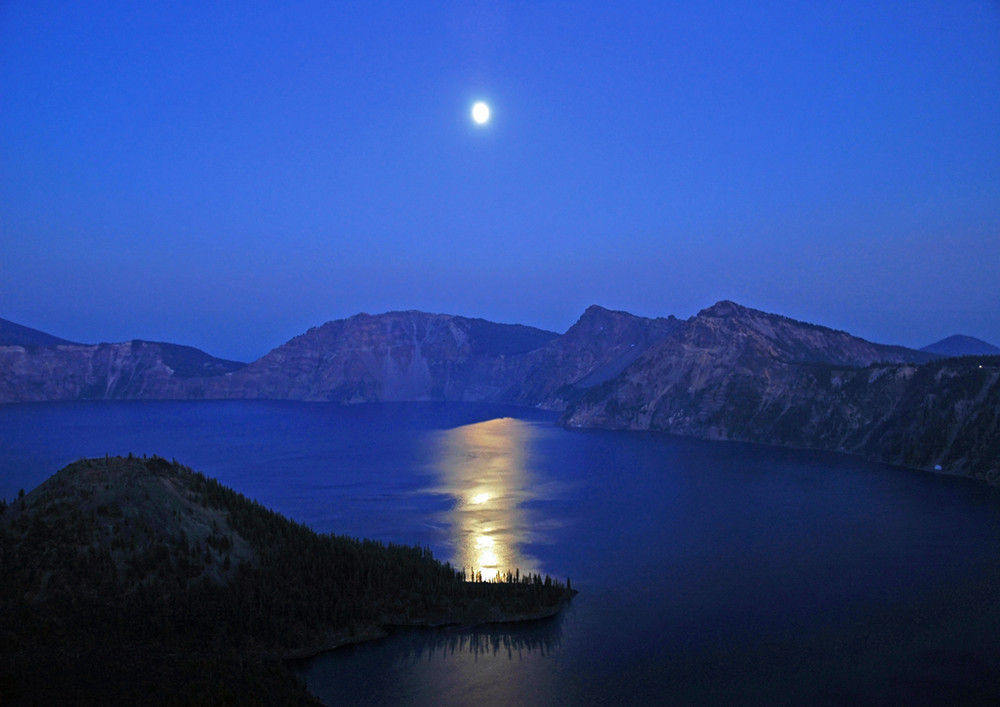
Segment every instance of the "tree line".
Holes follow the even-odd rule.
[[[279,656],[313,649],[366,632],[374,626],[468,623],[550,613],[575,593],[567,583],[513,571],[491,582],[473,581],[465,573],[435,559],[430,549],[315,532],[176,462],[154,457],[147,459],[109,458],[76,462],[113,474],[127,470],[170,479],[194,507],[223,512],[224,522],[213,522],[208,534],[187,533],[181,520],[169,526],[137,516],[123,500],[87,505],[85,489],[41,507],[12,503],[0,512],[0,611],[0,641],[17,649],[1,652],[0,694],[58,698],[74,684],[89,685],[94,694],[124,699],[123,689],[155,690],[165,670],[196,696],[201,689],[256,701],[245,689],[217,679],[229,670],[242,675],[264,695],[306,694],[288,671],[248,668],[248,656]],[[106,663],[110,674],[123,673],[121,681],[94,681],[94,661]],[[251,554],[235,552],[237,543],[251,548]]]

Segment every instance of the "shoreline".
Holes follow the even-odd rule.
[[[286,661],[303,661],[348,646],[382,639],[388,637],[394,629],[408,629],[412,628],[433,629],[453,628],[467,629],[489,624],[498,624],[521,623],[544,620],[557,616],[579,591],[569,590],[570,594],[554,606],[546,607],[535,612],[517,613],[508,613],[498,609],[492,609],[489,616],[480,620],[471,621],[459,617],[436,620],[425,619],[406,621],[395,619],[387,619],[377,624],[368,624],[357,627],[353,630],[343,629],[329,632],[309,646],[267,657]]]

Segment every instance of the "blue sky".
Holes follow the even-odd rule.
[[[995,0],[869,2],[274,2],[65,2],[5,0],[0,10],[0,317],[79,341],[164,340],[193,345],[219,356],[250,361],[311,326],[360,312],[421,309],[564,330],[592,303],[645,315],[689,316],[723,298],[881,341],[918,347],[957,332],[1000,343],[1000,4]],[[468,112],[477,99],[492,105],[492,121],[476,127]]]

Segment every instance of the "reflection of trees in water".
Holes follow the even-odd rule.
[[[493,624],[474,627],[449,629],[409,630],[397,637],[399,644],[398,659],[410,662],[422,660],[446,659],[466,655],[472,656],[475,661],[481,656],[505,656],[510,660],[516,660],[528,654],[546,655],[561,647],[562,634],[561,615],[550,618],[522,624]]]
[[[326,704],[535,704],[537,695],[552,694],[550,671],[545,668],[564,652],[562,615],[522,623],[494,624],[463,628],[394,628],[388,638],[340,648],[299,664],[298,671],[307,679],[309,690]],[[502,666],[516,666],[517,677]]]

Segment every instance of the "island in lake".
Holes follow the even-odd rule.
[[[552,616],[576,593],[569,584],[535,574],[522,576],[517,568],[487,583],[435,559],[429,549],[319,534],[172,460],[128,456],[84,459],[67,466],[29,493],[0,504],[0,610],[4,650],[0,670],[0,699],[5,704],[115,703],[316,704],[303,685],[284,664],[283,659],[308,656],[345,644],[382,636],[392,626],[440,626],[528,620]]]

